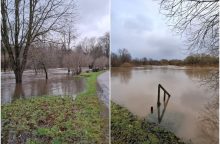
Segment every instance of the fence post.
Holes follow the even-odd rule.
[[[151,106],[151,113],[153,113],[153,106]]]
[[[158,98],[157,105],[160,105],[160,83],[158,86]]]
[[[164,90],[164,102],[166,99],[166,94]]]

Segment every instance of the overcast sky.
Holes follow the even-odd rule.
[[[159,8],[158,1],[152,0],[111,0],[111,50],[116,53],[119,48],[124,48],[128,49],[133,58],[139,57],[138,58],[144,57],[156,59],[160,59],[164,58],[169,59],[182,59],[186,57],[186,53],[184,45],[180,37],[174,32],[172,32],[170,27],[168,27],[167,19],[163,15],[159,13]]]
[[[78,0],[76,1],[77,5],[77,18],[76,25],[77,31],[79,34],[79,39],[81,39],[85,37],[102,36],[105,32],[109,32],[110,30],[110,5],[109,0]]]

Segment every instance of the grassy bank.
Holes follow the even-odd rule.
[[[165,130],[153,123],[150,123],[146,121],[137,119],[137,117],[136,117],[126,109],[119,106],[112,102],[111,105],[111,143],[114,144],[134,144],[138,143],[139,144],[184,144],[183,142],[172,133]]]
[[[86,91],[78,95],[74,101],[71,97],[66,97],[62,98],[57,96],[47,96],[37,97],[29,99],[23,100],[18,100],[10,104],[2,105],[2,143],[24,143],[26,140],[26,143],[35,144],[51,143],[55,144],[74,143],[102,143],[104,135],[102,130],[103,124],[103,120],[100,114],[100,107],[98,98],[96,95],[96,80],[100,72],[83,74],[80,76],[86,77],[87,82],[86,85]]]

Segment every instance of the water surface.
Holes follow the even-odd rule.
[[[196,144],[218,143],[218,90],[216,91],[210,88],[207,81],[206,81],[209,77],[209,73],[214,70],[211,68],[194,68],[170,66],[150,66],[148,67],[122,68],[112,68],[111,77],[111,98],[113,102],[125,107],[134,114],[138,116],[139,118],[148,120],[159,124],[163,127],[173,132],[178,136],[182,138],[186,141],[191,141]],[[170,99],[167,96],[165,102],[163,99],[164,92],[161,91],[160,101],[161,105],[157,107],[158,88],[158,84],[161,84],[171,95]],[[151,114],[151,107],[153,107],[153,114]],[[204,83],[205,80],[207,84]]]
[[[67,70],[63,69],[49,69],[48,74],[49,79],[45,81],[45,75],[42,71],[36,75],[32,70],[25,71],[23,75],[23,79],[22,84],[15,84],[15,77],[13,72],[2,72],[1,75],[1,100],[2,104],[9,103],[10,103],[17,99],[28,98],[36,96],[48,95],[65,96],[63,95],[73,96],[73,98],[79,93],[83,91],[85,86],[85,80],[82,78],[75,77],[75,79],[71,74],[67,76]]]

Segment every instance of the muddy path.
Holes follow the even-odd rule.
[[[98,77],[97,82],[97,93],[100,101],[101,115],[104,120],[104,125],[102,129],[103,129],[104,134],[103,141],[106,143],[110,142],[109,141],[109,73],[110,75],[109,71],[107,71],[103,73]]]

